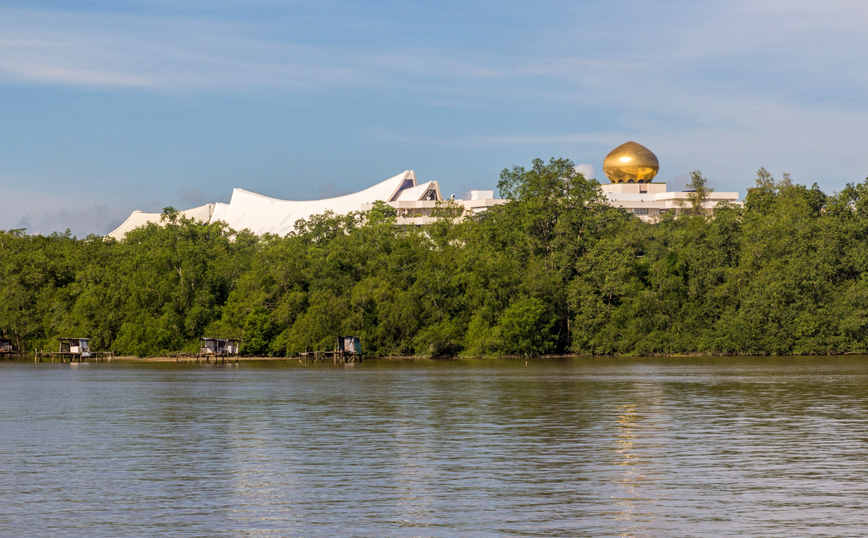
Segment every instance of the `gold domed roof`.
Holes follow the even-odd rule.
[[[603,171],[612,183],[650,183],[656,175],[659,169],[659,163],[657,157],[647,148],[637,143],[630,141],[612,150],[605,158],[603,164]]]

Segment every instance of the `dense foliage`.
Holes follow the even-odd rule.
[[[287,237],[258,237],[217,224],[205,225],[186,221],[168,208],[162,224],[136,229],[120,242],[93,236],[78,241],[68,233],[34,237],[19,229],[0,233],[0,332],[20,350],[55,349],[57,336],[91,337],[91,348],[141,356],[197,350],[199,336],[242,337],[246,354],[284,356],[315,349],[333,349],[336,334],[359,334],[367,352],[379,355],[478,356],[560,353],[602,354],[709,353],[772,354],[867,352],[868,343],[868,180],[833,195],[775,178],[761,169],[743,207],[719,207],[714,219],[694,210],[702,200],[692,199],[682,215],[648,223],[604,203],[595,182],[576,173],[571,161],[553,160],[503,171],[498,188],[511,202],[464,220],[452,206],[443,205],[438,223],[421,229],[395,226],[395,212],[381,202],[366,214],[316,216],[298,225],[298,231]],[[691,183],[703,197],[704,178],[696,171]]]

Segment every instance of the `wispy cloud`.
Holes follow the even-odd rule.
[[[592,143],[610,144],[623,142],[623,134],[616,132],[595,132],[556,134],[532,134],[496,135],[442,136],[430,136],[418,135],[413,133],[392,131],[379,128],[371,128],[364,131],[366,135],[378,140],[425,146],[456,147],[526,146],[537,146],[570,145]]]
[[[296,87],[346,84],[360,73],[350,65],[337,61],[335,55],[328,50],[257,38],[255,26],[223,22],[140,17],[107,14],[87,15],[53,12],[0,10],[0,77],[12,81],[96,87],[149,89],[163,91],[201,90],[222,92],[267,87]]]
[[[88,14],[34,10],[0,10],[0,80],[34,83],[147,90],[228,92],[340,87],[398,88],[413,91],[419,99],[439,98],[442,103],[531,98],[644,108],[649,104],[671,105],[687,92],[703,92],[724,96],[768,93],[794,99],[818,85],[868,89],[868,72],[853,67],[868,60],[868,41],[859,22],[868,19],[868,3],[839,0],[818,4],[805,0],[741,1],[684,5],[676,21],[667,13],[647,8],[648,25],[657,30],[640,44],[633,38],[619,40],[593,29],[563,35],[558,46],[532,47],[522,53],[440,40],[421,46],[403,45],[399,35],[393,41],[325,44],[298,40],[267,21],[244,23],[182,15],[135,15],[106,12]]]
[[[143,94],[183,94],[172,106],[190,96],[229,97],[223,101],[190,99],[198,103],[241,104],[252,146],[266,147],[285,136],[288,167],[333,152],[337,144],[359,143],[358,153],[390,152],[389,158],[371,158],[371,164],[400,158],[437,160],[438,173],[459,175],[472,166],[493,170],[529,155],[563,155],[599,165],[606,151],[630,138],[650,146],[661,158],[663,180],[698,168],[741,189],[760,165],[809,179],[832,176],[850,181],[867,173],[864,127],[868,122],[868,3],[863,0],[757,0],[564,2],[543,0],[532,7],[517,1],[465,2],[445,0],[447,7],[379,2],[254,0],[253,6],[234,0],[181,2],[127,2],[122,9],[107,2],[86,3],[77,10],[0,9],[0,89],[20,85],[122,90],[123,103],[149,109]],[[185,166],[195,172],[202,167],[186,155],[210,152],[208,145],[189,145],[194,151],[162,154],[162,170]],[[245,150],[232,162],[235,170],[246,170],[244,160],[274,153]],[[307,131],[320,119],[341,134]],[[40,225],[43,211],[35,202],[28,212],[34,225]],[[166,128],[185,127],[199,118],[165,121]],[[73,178],[99,176],[98,164]],[[278,117],[277,128],[251,118]],[[237,118],[224,117],[227,132],[238,126]],[[178,203],[202,199],[192,191]],[[292,101],[302,93],[307,109]],[[377,171],[363,170],[359,176],[377,176]],[[96,146],[101,126],[93,126]],[[273,98],[256,102],[261,93]],[[155,193],[155,200],[172,195]]]

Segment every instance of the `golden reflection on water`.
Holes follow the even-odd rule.
[[[648,489],[653,479],[649,478],[648,459],[643,453],[647,448],[642,437],[648,435],[646,422],[647,412],[644,417],[637,403],[624,403],[615,407],[615,440],[613,450],[615,457],[613,463],[620,470],[613,475],[617,492],[611,495],[613,506],[613,518],[624,525],[620,532],[623,538],[652,535],[653,524],[658,518],[651,505],[657,501]]]
[[[865,536],[868,495],[865,450],[868,439],[868,357],[708,358],[539,360],[526,366],[508,362],[367,362],[346,370],[324,365],[245,364],[232,369],[207,366],[94,364],[79,369],[49,364],[0,364],[0,452],[4,458],[0,470],[0,536],[82,536],[112,538],[121,533],[150,536],[242,538],[252,536],[543,536],[698,537]]]
[[[639,481],[642,477],[638,464],[638,458],[634,448],[637,439],[636,426],[637,419],[636,404],[622,404],[617,407],[617,438],[615,446],[615,451],[618,456],[616,464],[622,468],[620,475],[620,485],[624,495],[620,497],[612,497],[616,500],[620,510],[615,519],[633,521],[633,501],[639,488]]]

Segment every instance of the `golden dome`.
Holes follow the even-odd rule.
[[[603,164],[603,171],[612,183],[650,183],[656,175],[659,169],[659,163],[657,157],[647,148],[637,143],[630,141],[612,150],[605,158]]]

